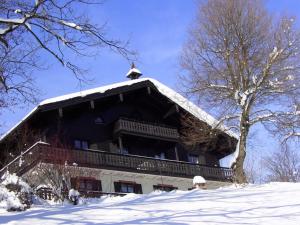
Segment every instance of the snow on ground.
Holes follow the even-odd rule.
[[[155,192],[145,195],[138,195],[130,194],[124,197],[104,197],[99,200],[88,201],[90,203],[77,206],[69,205],[54,205],[34,206],[30,209],[24,212],[7,212],[3,209],[0,209],[0,224],[16,224],[20,225],[25,224],[35,225],[58,224],[78,224],[82,225],[99,224],[163,224],[167,225],[204,224],[220,224],[224,225],[229,224],[248,224],[287,225],[289,224],[300,225],[300,183],[296,184],[292,183],[271,183],[263,185],[249,185],[245,187],[237,187],[233,186],[214,190],[203,190],[179,191],[167,193],[161,192]]]

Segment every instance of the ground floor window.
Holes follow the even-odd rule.
[[[142,194],[142,188],[141,184],[138,184],[134,182],[126,181],[120,181],[118,182],[114,182],[115,192],[127,193],[131,193]]]
[[[71,178],[71,186],[77,190],[82,191],[102,191],[102,187],[101,182],[100,180],[97,180],[93,178],[83,177],[78,177],[74,178]]]
[[[177,190],[178,188],[171,185],[159,184],[155,185],[153,185],[153,190],[159,190],[168,192],[170,191]]]
[[[121,183],[121,192],[128,193],[134,193],[134,185],[132,184]]]

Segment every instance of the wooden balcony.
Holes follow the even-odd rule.
[[[125,171],[139,173],[161,175],[170,176],[191,178],[197,175],[200,175],[207,179],[221,181],[231,181],[233,176],[233,172],[230,168],[213,167],[179,161],[169,160],[164,160],[134,155],[123,155],[101,151],[89,150],[75,150],[56,148],[50,146],[50,145],[38,143],[31,148],[1,170],[0,175],[8,170],[12,173],[16,173],[21,176],[39,162],[50,163],[59,163],[63,164],[67,161],[69,165],[73,165],[74,162],[79,166],[83,167],[98,168],[112,170]],[[19,163],[21,159],[23,163]]]
[[[179,137],[179,134],[176,128],[169,127],[161,124],[154,124],[146,122],[143,122],[125,118],[120,118],[115,124],[114,130],[114,134],[122,133],[151,138],[160,139],[164,140],[177,141]]]

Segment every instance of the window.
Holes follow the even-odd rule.
[[[126,193],[134,193],[134,185],[133,184],[129,184],[121,183],[121,192]]]
[[[99,116],[95,118],[95,124],[104,124],[104,121],[102,117],[100,116]]]
[[[140,112],[137,110],[136,110],[132,112],[130,116],[130,118],[132,118],[136,120],[142,120],[143,117],[142,116],[141,112]]]
[[[198,164],[199,162],[199,156],[194,154],[188,154],[188,162]]]
[[[83,149],[88,149],[88,142],[86,141],[81,141],[82,150]]]
[[[155,156],[154,158],[159,159],[166,159],[165,154],[166,153],[162,152],[156,155]]]
[[[138,184],[134,182],[124,181],[120,181],[118,182],[114,182],[115,192],[127,193],[131,193],[142,194],[142,188],[141,184]]]
[[[74,145],[75,149],[89,149],[88,142],[83,140],[79,140],[78,139],[74,140]]]
[[[123,147],[124,148],[120,150],[120,153],[124,155],[128,155],[129,153],[128,149]]]
[[[204,155],[199,155],[199,164],[206,164],[206,160]]]
[[[102,191],[102,187],[101,182],[100,180],[97,180],[93,178],[81,177],[77,177],[75,178],[71,178],[71,187],[76,189],[80,191]]]
[[[171,185],[159,184],[157,185],[153,185],[153,189],[155,190],[159,190],[169,192],[175,190],[179,189],[178,188]]]
[[[74,140],[74,147],[77,149],[81,149],[81,141],[77,140]]]
[[[85,183],[81,181],[79,183],[79,188],[80,190],[84,190],[85,188]]]

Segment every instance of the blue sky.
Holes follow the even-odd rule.
[[[144,74],[144,76],[155,78],[176,90],[178,86],[178,80],[177,75],[181,72],[178,64],[178,60],[182,47],[187,36],[187,31],[195,16],[197,0],[106,0],[102,5],[89,7],[86,12],[98,24],[108,23],[107,30],[108,36],[126,41],[130,40],[130,48],[138,52],[138,59],[137,66]],[[93,82],[81,88],[85,89],[126,80],[125,75],[129,69],[131,63],[119,55],[106,50],[102,50],[97,57],[75,59],[86,68],[89,68],[88,78],[92,78]],[[62,67],[48,55],[43,55],[43,60],[50,62],[53,65],[47,70],[35,72],[36,82],[41,91],[41,100],[52,97],[80,90],[77,80],[72,75],[69,71]],[[5,132],[17,122],[29,111],[34,107],[32,104],[4,111],[0,118],[4,122],[4,126],[0,128],[0,133]],[[300,0],[294,0],[274,1],[268,0],[267,5],[268,9],[279,14],[291,14],[295,16],[300,13]],[[270,141],[266,141],[265,133],[256,129],[254,133],[257,145],[255,150],[260,151],[270,147],[274,142],[271,137],[266,137]]]

